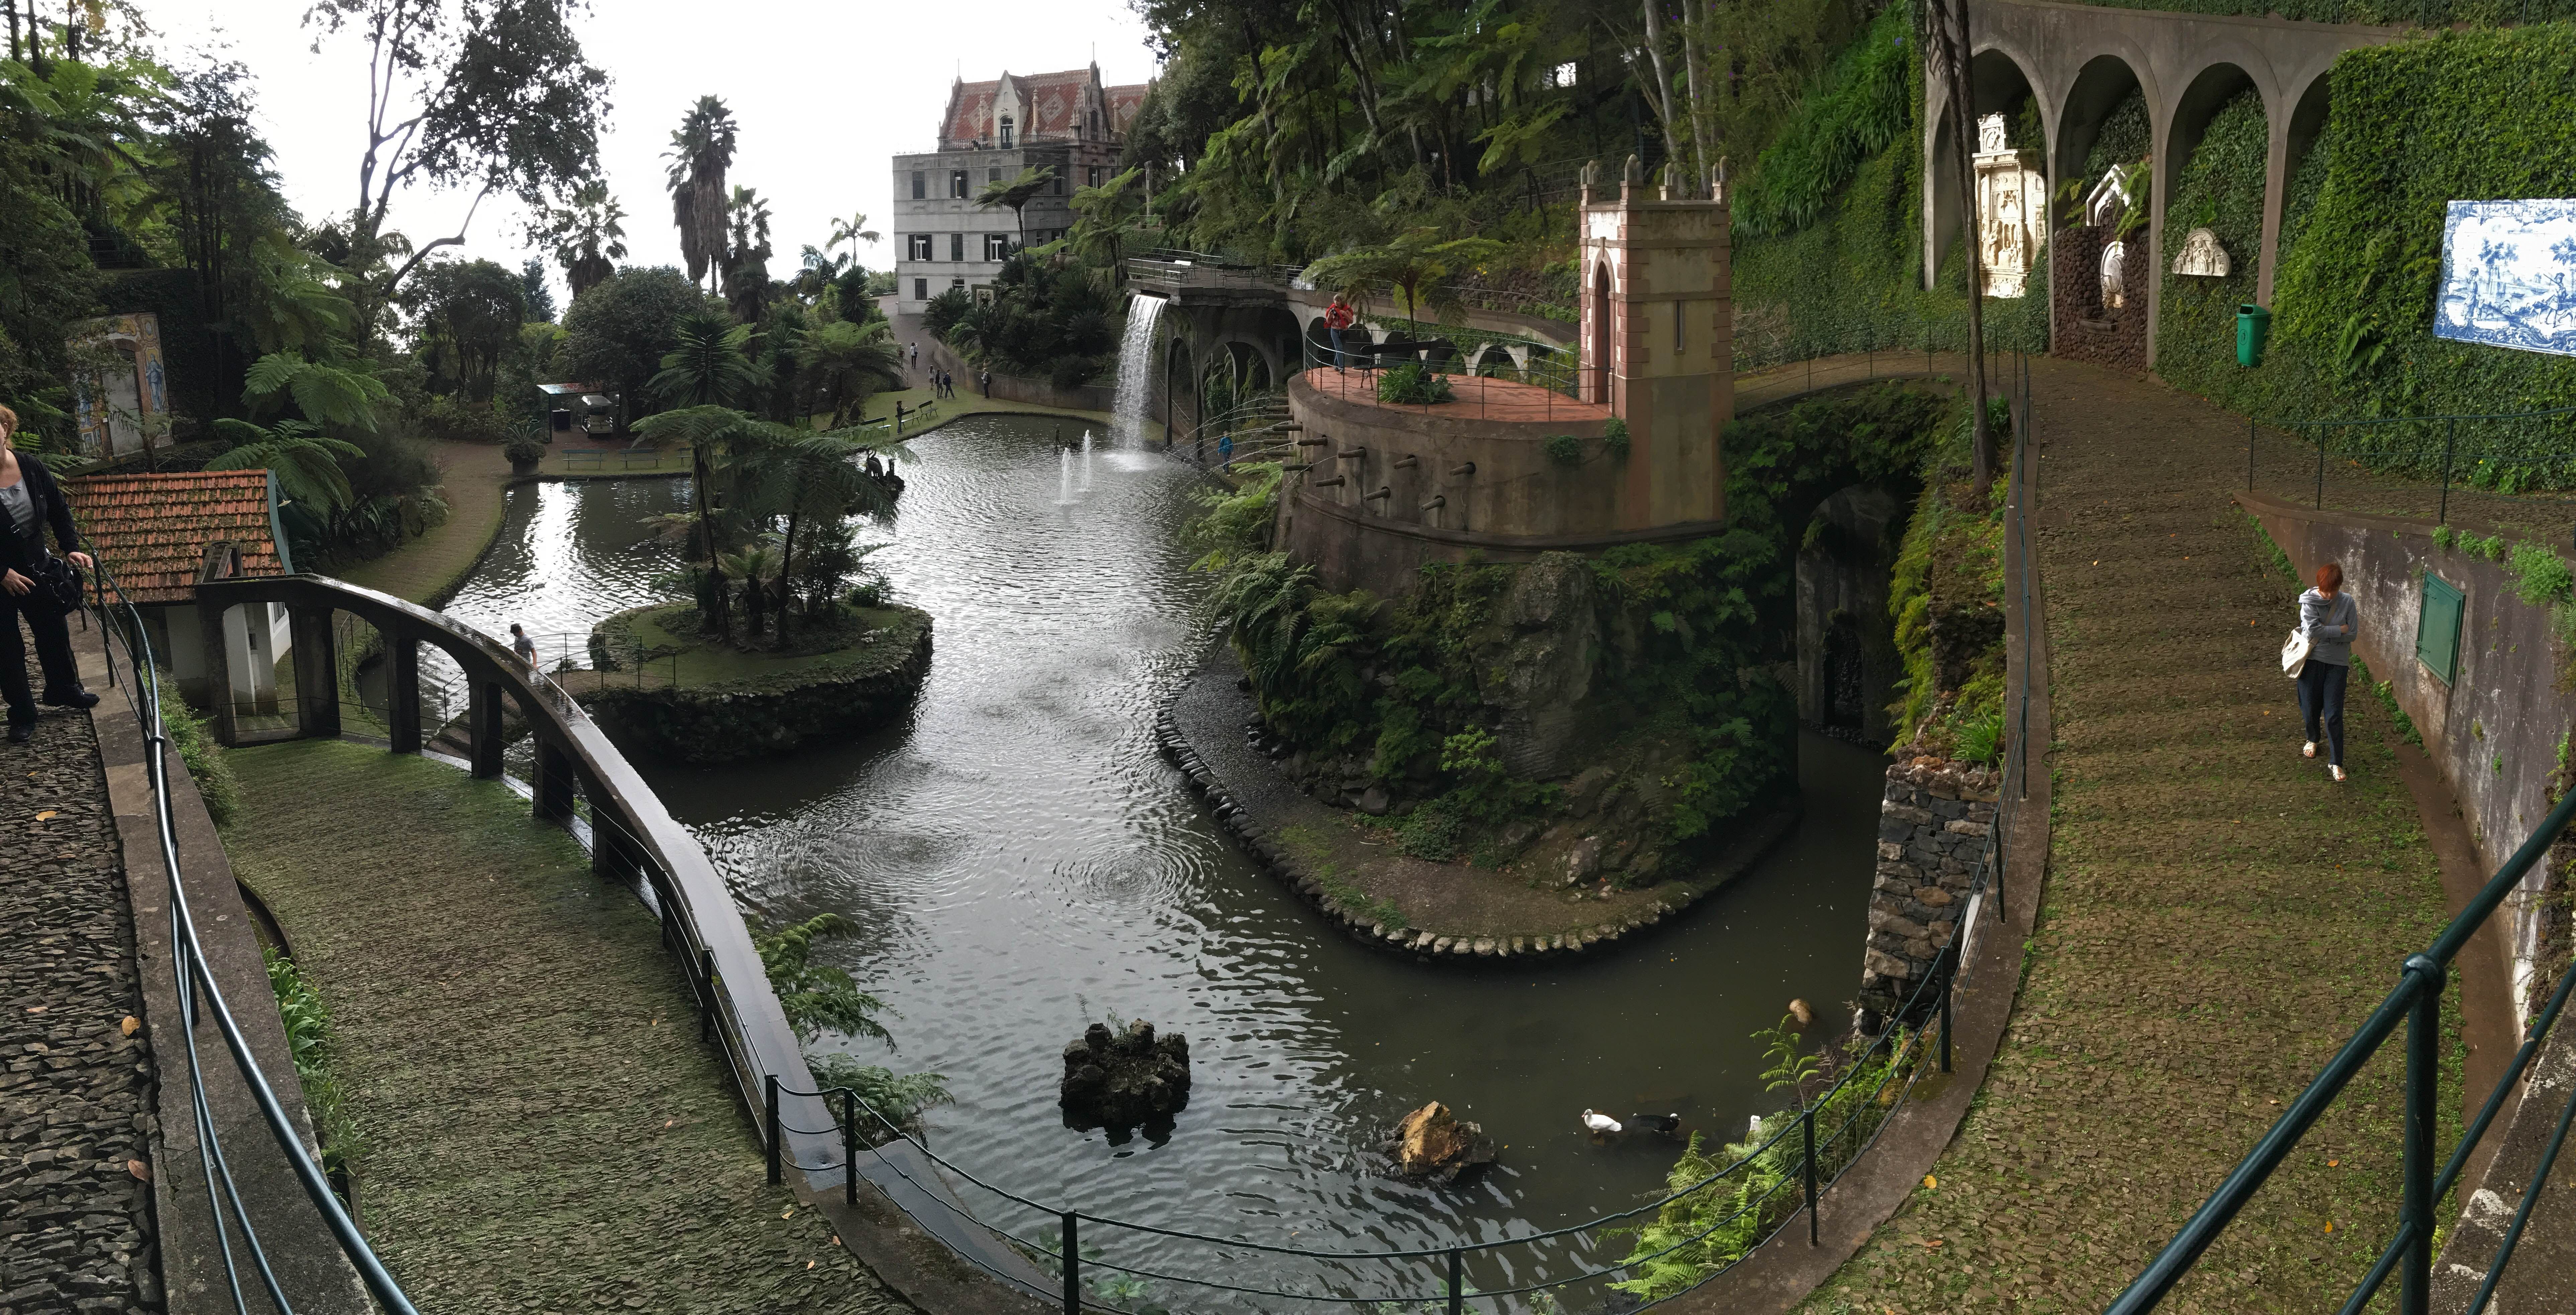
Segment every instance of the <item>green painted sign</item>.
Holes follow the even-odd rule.
[[[2423,575],[2422,606],[2420,611],[2416,652],[2418,658],[2435,677],[2447,685],[2454,682],[2465,607],[2465,597],[2462,591],[2429,571]]]

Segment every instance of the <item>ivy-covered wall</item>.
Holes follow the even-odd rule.
[[[2261,95],[2249,86],[2219,107],[2174,187],[2166,208],[2155,370],[2169,381],[2208,395],[2220,395],[2232,388],[2241,369],[2236,360],[2238,306],[2255,301],[2262,236],[2269,134]],[[2173,274],[2171,265],[2191,231],[2210,227],[2229,259],[2229,274],[2218,278]]]
[[[2554,25],[2450,32],[2345,54],[2332,71],[2331,112],[2315,151],[2315,173],[2303,168],[2288,197],[2296,238],[2277,279],[2275,333],[2286,349],[2235,392],[2255,415],[2280,416],[2478,413],[2576,404],[2576,359],[2438,340],[2430,332],[2442,265],[2443,226],[2448,201],[2576,196],[2576,28]]]
[[[1798,115],[1761,157],[1736,194],[1731,267],[1739,369],[1841,352],[1959,350],[1966,342],[1966,262],[1964,242],[1952,244],[1937,288],[1922,287],[1922,69],[1910,3],[1890,4],[1842,54]],[[2021,298],[1984,302],[1989,347],[2046,350],[2048,274],[2043,258]],[[2038,154],[2041,146],[2036,109],[2025,99],[2006,113],[2013,145]]]
[[[2576,20],[2576,0],[2075,0],[2103,7],[2157,10],[2197,14],[2250,17],[2277,16],[2301,22],[2410,26],[2488,25]]]

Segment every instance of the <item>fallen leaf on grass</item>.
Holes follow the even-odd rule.
[[[2324,1225],[2324,1231],[2331,1234],[2334,1230],[2334,1226],[2330,1221]]]
[[[1927,1248],[1937,1248],[1943,1245],[1943,1239],[1923,1239],[1920,1244]]]
[[[1937,1176],[1927,1174],[1923,1180],[1924,1188],[1937,1190],[1938,1186]]]
[[[2330,1159],[2327,1163],[2329,1167],[2339,1167],[2339,1160]]]

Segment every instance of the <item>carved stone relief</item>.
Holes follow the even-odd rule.
[[[2226,277],[2231,269],[2229,257],[2210,228],[2202,227],[2191,230],[2171,267],[2175,275],[2205,277]]]
[[[2115,240],[2105,245],[2099,270],[2101,303],[2105,309],[2119,309],[2125,306],[2123,272],[2122,268],[2125,257],[2125,243]]]
[[[2024,295],[2030,273],[2046,240],[2046,184],[2044,175],[2031,167],[2023,154],[2009,148],[2002,114],[1985,115],[1979,122],[1980,151],[1974,158],[1984,296],[2015,299]]]

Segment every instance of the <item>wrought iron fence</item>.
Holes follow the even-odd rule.
[[[2331,476],[2339,501],[2365,501],[2375,509],[2389,500],[2390,489],[2372,476],[2438,483],[2432,513],[2437,523],[2448,523],[2453,490],[2510,497],[2531,493],[2576,489],[2576,406],[2497,413],[2326,420],[2247,421],[2247,487],[2262,490],[2267,479],[2284,493],[2301,484],[2319,509],[2327,505]]]

